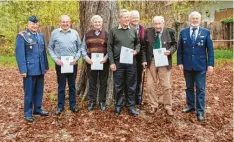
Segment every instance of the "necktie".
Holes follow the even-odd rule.
[[[195,30],[198,28],[192,28],[193,31],[191,37],[193,44],[195,43],[195,38],[196,40],[195,35]]]
[[[159,49],[160,47],[160,42],[159,33],[158,31],[155,39],[154,48],[155,49]]]

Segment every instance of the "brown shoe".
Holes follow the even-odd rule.
[[[169,116],[173,116],[174,114],[171,108],[166,108],[166,111]]]

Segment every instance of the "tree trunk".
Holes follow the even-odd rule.
[[[107,31],[111,28],[117,24],[117,18],[118,8],[117,1],[81,1],[80,4],[80,26],[82,38],[83,38],[84,33],[91,29],[91,25],[90,20],[92,16],[97,14],[101,16],[103,19],[103,29]],[[77,93],[77,94],[81,96],[83,101],[87,96],[89,83],[88,85],[87,68],[85,61],[84,60],[81,67],[80,78],[78,82]],[[113,99],[113,75],[111,71],[110,70],[109,74],[107,86],[107,99],[106,101],[107,105],[111,104],[111,103]]]

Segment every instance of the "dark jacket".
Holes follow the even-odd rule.
[[[21,32],[17,35],[16,42],[16,46],[15,53],[18,66],[19,70],[21,74],[26,73],[31,76],[45,74],[47,69],[49,69],[46,51],[45,44],[44,35],[40,33],[34,34],[33,34],[28,30],[23,31],[25,32]]]
[[[165,48],[171,52],[171,53],[168,57],[168,63],[169,61],[168,69],[171,69],[172,67],[172,55],[177,49],[176,35],[175,30],[174,30],[170,28],[164,28],[162,34],[161,38],[162,48]],[[142,47],[142,62],[147,62],[148,67],[149,67],[152,59],[153,52],[153,48],[155,40],[155,35],[156,37],[155,30],[153,27],[145,30],[144,39],[144,43]]]
[[[214,56],[213,43],[210,37],[210,31],[207,29],[200,27],[199,28],[198,34],[195,43],[195,45],[192,44],[192,41],[190,37],[190,27],[183,29],[180,33],[180,37],[178,45],[177,58],[177,63],[178,65],[182,64],[184,68],[184,70],[206,71],[207,70],[207,66],[214,66]]]

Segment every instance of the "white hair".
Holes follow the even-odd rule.
[[[99,19],[102,21],[103,21],[102,17],[99,15],[96,15],[92,16],[91,20],[89,21],[94,22],[94,20]]]
[[[60,20],[61,22],[63,18],[68,18],[69,20],[70,21],[71,21],[70,17],[67,15],[61,15]]]
[[[155,16],[152,21],[153,23],[157,22],[164,23],[164,17],[162,16]]]
[[[131,16],[136,16],[140,17],[140,15],[138,11],[136,10],[132,10],[131,12],[130,10]]]
[[[194,11],[192,12],[191,12],[189,16],[189,20],[190,20],[192,16],[198,16],[200,20],[201,18],[201,14],[199,12],[195,11]]]
[[[119,12],[119,13],[118,17],[121,18],[125,13],[129,14],[130,17],[130,12],[126,9],[121,9]]]

